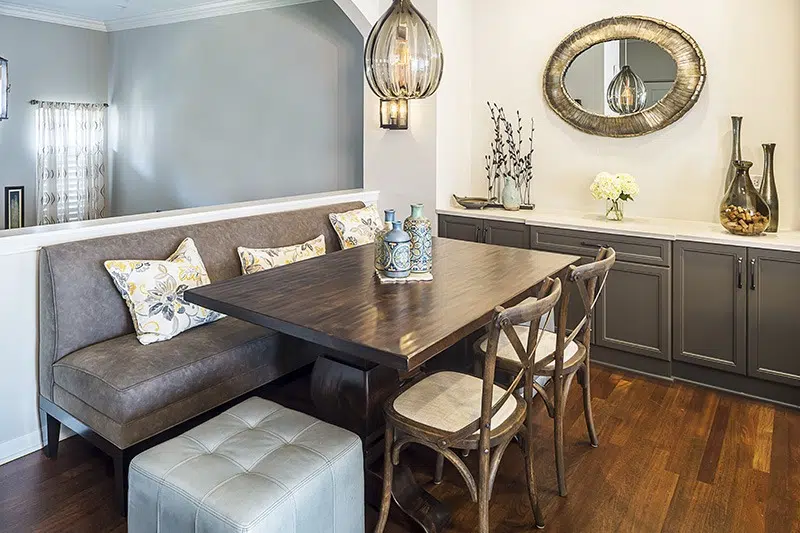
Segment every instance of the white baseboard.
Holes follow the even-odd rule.
[[[40,431],[38,430],[33,432],[11,440],[0,443],[0,466],[39,450],[43,448],[42,436]],[[74,432],[65,427],[61,428],[60,441],[75,435]]]

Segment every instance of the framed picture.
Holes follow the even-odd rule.
[[[24,186],[16,186],[14,187],[5,187],[4,204],[5,202],[5,229],[15,229],[24,227]]]

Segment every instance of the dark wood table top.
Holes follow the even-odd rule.
[[[549,276],[553,276],[580,259],[576,256],[550,253],[445,239],[434,238],[433,282],[382,285],[374,274],[374,246],[367,246],[334,253],[260,273],[220,282],[188,291],[185,296],[188,301],[233,317],[370,361],[402,370],[411,370],[486,324],[497,306],[514,304],[528,296],[531,289]]]

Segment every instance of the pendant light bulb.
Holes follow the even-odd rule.
[[[607,101],[610,108],[615,112],[622,115],[633,114],[641,111],[646,108],[647,95],[647,89],[642,79],[636,75],[628,64],[628,43],[625,39],[624,46],[625,64],[620,71],[612,80],[607,90]]]

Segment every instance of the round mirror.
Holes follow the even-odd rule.
[[[677,64],[665,50],[654,43],[638,39],[610,40],[596,44],[577,56],[566,72],[565,87],[569,96],[586,111],[605,116],[617,116],[639,112],[651,107],[666,96],[674,84],[677,73]]]
[[[689,111],[701,94],[706,78],[706,64],[699,46],[688,34],[671,24],[660,20],[637,16],[624,16],[602,20],[576,30],[562,41],[549,60],[544,72],[544,94],[551,108],[563,119],[576,128],[590,134],[613,137],[631,137],[651,133],[672,124]]]

